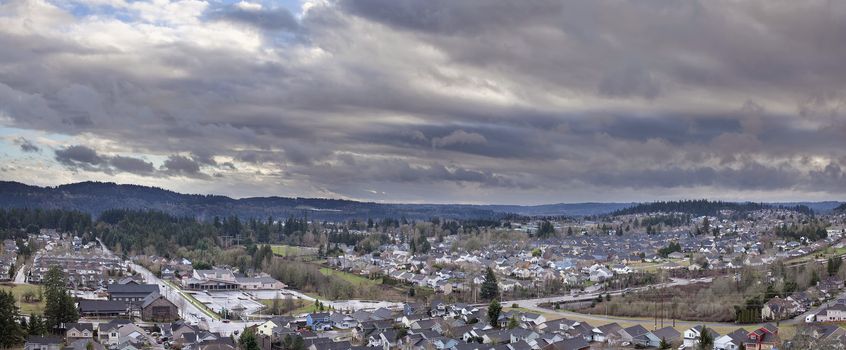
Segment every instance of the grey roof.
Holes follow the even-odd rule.
[[[29,336],[26,341],[27,343],[34,344],[60,344],[63,342],[63,338],[58,336]]]
[[[576,338],[568,339],[551,344],[555,350],[576,350],[585,348],[589,347],[589,343],[581,337]]]
[[[107,287],[107,292],[113,294],[146,294],[159,291],[159,286],[155,284],[109,284]]]
[[[90,323],[66,323],[65,325],[65,329],[68,330],[75,329],[80,331],[85,330],[93,331],[93,325]]]
[[[78,307],[80,311],[84,313],[91,312],[126,312],[128,308],[128,305],[126,301],[114,300],[86,300],[84,299],[79,301]]]
[[[112,329],[118,328],[119,327],[123,325],[131,323],[129,320],[125,319],[115,319],[106,323],[102,323],[98,324],[98,330],[101,332],[106,332]]]
[[[663,339],[669,342],[680,338],[682,333],[673,328],[668,326],[657,330],[653,331],[653,334],[657,336],[659,339]]]
[[[142,303],[140,307],[145,308],[153,302],[161,298],[167,301],[172,304],[170,301],[163,297],[162,297],[158,291],[155,291],[144,298]]]
[[[647,329],[640,325],[636,325],[624,329],[626,333],[633,337],[637,337],[638,336],[649,332]]]
[[[91,343],[94,350],[105,350],[105,347],[103,345],[92,339],[80,339],[75,341],[68,345],[68,349],[69,348],[76,350],[86,350],[89,343]]]

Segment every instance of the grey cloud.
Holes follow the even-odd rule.
[[[659,85],[655,78],[647,71],[640,67],[629,66],[617,71],[615,71],[605,77],[600,81],[598,89],[601,94],[613,97],[640,97],[650,99],[657,97],[660,91]]]
[[[31,141],[23,137],[19,137],[14,140],[14,143],[18,145],[23,152],[36,153],[41,151],[40,147]]]
[[[316,4],[298,18],[284,9],[214,8],[193,23],[175,29],[152,22],[140,27],[130,20],[120,23],[142,34],[127,48],[82,41],[66,33],[26,28],[16,31],[0,29],[0,47],[22,47],[0,52],[0,122],[7,126],[73,137],[97,137],[133,150],[133,154],[171,155],[162,165],[139,158],[106,155],[73,146],[56,150],[55,161],[71,169],[111,173],[130,172],[152,177],[185,176],[185,186],[205,186],[221,174],[227,175],[214,189],[240,188],[226,181],[236,178],[254,189],[274,182],[297,195],[329,195],[390,182],[390,195],[424,201],[475,195],[481,200],[498,201],[509,197],[501,193],[564,197],[597,189],[609,194],[618,189],[691,197],[689,190],[702,187],[775,193],[829,191],[831,197],[846,194],[842,181],[843,161],[811,161],[843,158],[846,121],[842,113],[846,62],[844,4],[813,0],[800,2],[666,1],[474,1],[342,0]],[[31,11],[15,0],[3,4],[4,19],[37,22]],[[93,30],[88,20],[64,13],[61,24],[82,33]],[[144,40],[146,27],[173,36],[167,43]],[[251,26],[243,33],[221,32],[220,20]],[[213,45],[246,32],[245,45]],[[290,34],[298,40],[277,40]]]
[[[170,155],[164,162],[161,167],[161,171],[171,176],[182,176],[201,179],[208,179],[209,175],[202,172],[200,168],[200,163],[193,159],[179,155]]]
[[[463,130],[456,130],[448,135],[441,137],[436,137],[432,139],[432,143],[433,147],[444,147],[453,145],[470,144],[483,144],[487,143],[487,139],[482,135],[477,133],[467,132]]]
[[[152,163],[137,158],[122,156],[114,156],[109,159],[109,164],[117,171],[144,175],[147,174],[154,174],[155,169]]]
[[[97,152],[93,149],[82,145],[74,145],[61,149],[55,150],[55,158],[59,163],[70,166],[75,166],[79,165],[86,166],[96,166],[104,163],[103,158],[99,156]]]
[[[110,156],[101,154],[92,148],[81,145],[74,145],[55,150],[55,160],[70,169],[104,173],[108,174],[127,173],[153,177],[183,176],[201,179],[206,179],[210,176],[201,171],[200,163],[194,159],[178,155],[170,155],[158,170],[151,162],[138,158],[120,155]]]

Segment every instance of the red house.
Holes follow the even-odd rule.
[[[748,333],[747,338],[744,344],[747,350],[771,350],[780,344],[780,339],[778,335],[778,328],[769,323]]]

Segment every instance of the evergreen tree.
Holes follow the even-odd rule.
[[[480,297],[486,300],[490,300],[494,298],[499,294],[499,290],[497,280],[495,275],[492,269],[489,267],[486,269],[485,280],[482,284],[480,293]]]
[[[55,265],[50,268],[45,277],[44,284],[46,300],[46,304],[44,313],[47,327],[51,329],[62,323],[66,323],[75,322],[79,319],[79,315],[72,297],[68,292],[67,287],[67,281],[61,268]]]
[[[701,350],[712,350],[714,343],[714,339],[709,329],[703,326],[700,333],[699,342],[697,348]]]
[[[260,350],[253,328],[248,327],[243,330],[239,340],[239,346],[241,350]]]
[[[509,329],[513,329],[519,327],[519,323],[514,315],[509,320],[507,327]]]
[[[47,330],[43,318],[36,314],[33,314],[30,318],[28,325],[28,334],[31,335],[42,336],[46,334]]]
[[[489,320],[489,324],[495,328],[499,328],[499,324],[498,319],[500,315],[502,308],[499,302],[495,299],[490,302],[487,313]]]
[[[672,346],[667,342],[665,338],[662,338],[660,343],[658,348],[662,350],[671,349]]]
[[[15,303],[15,296],[10,292],[0,291],[0,348],[8,348],[22,344],[24,341],[24,331],[18,322],[19,311]]]
[[[827,266],[827,271],[830,277],[831,276],[836,275],[842,264],[842,258],[838,256],[834,256],[836,257],[831,257],[828,259]]]

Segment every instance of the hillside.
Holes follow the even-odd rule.
[[[802,204],[795,204],[791,205],[747,202],[734,202],[712,201],[702,200],[662,201],[647,203],[643,203],[627,208],[615,211],[610,215],[618,215],[639,214],[663,212],[667,213],[672,212],[684,213],[701,216],[708,215],[715,215],[721,211],[725,210],[729,210],[737,212],[745,212],[766,209],[774,209],[778,208],[792,210],[806,214],[813,214],[814,212],[809,206]]]
[[[16,182],[0,182],[0,208],[24,207],[54,209],[74,209],[97,215],[105,210],[117,208],[134,209],[155,209],[175,215],[208,219],[216,216],[263,217],[282,217],[307,215],[311,218],[319,220],[337,220],[359,218],[405,217],[411,219],[425,219],[436,217],[461,219],[472,218],[496,218],[510,213],[529,216],[540,215],[546,216],[561,215],[578,216],[604,214],[633,205],[624,203],[604,203],[558,204],[531,206],[503,205],[421,204],[389,204],[332,199],[273,197],[258,197],[235,199],[226,196],[185,194],[154,187],[95,182],[84,182],[51,187],[32,186]]]

